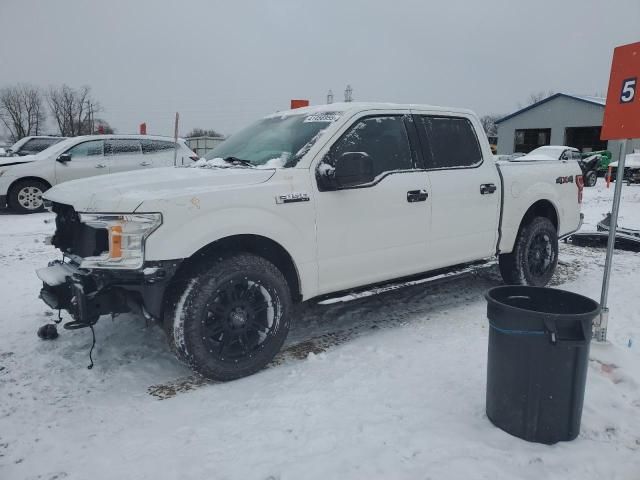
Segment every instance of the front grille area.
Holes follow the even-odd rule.
[[[71,206],[58,203],[53,203],[52,210],[56,215],[56,230],[51,242],[55,247],[67,254],[77,255],[81,257],[96,256],[103,252],[108,250],[108,232],[103,229],[95,229],[81,223],[79,216]]]

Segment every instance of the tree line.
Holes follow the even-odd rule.
[[[18,84],[0,88],[0,121],[8,131],[11,141],[16,141],[26,136],[41,135],[52,131],[47,129],[46,123],[48,118],[52,119],[58,134],[67,137],[99,133],[113,133],[113,130],[106,121],[96,116],[102,111],[101,104],[93,97],[90,86],[83,86],[79,88],[73,88],[65,84],[58,86],[53,86],[45,90],[39,87],[27,84]]]

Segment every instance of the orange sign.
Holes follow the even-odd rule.
[[[309,100],[303,99],[292,99],[291,102],[291,109],[293,109],[305,107],[309,106]]]
[[[632,44],[616,47],[614,52],[606,102],[601,138],[603,140],[640,138],[640,49],[640,42]]]

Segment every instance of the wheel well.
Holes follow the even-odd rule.
[[[51,184],[45,180],[39,177],[31,176],[27,177],[22,177],[12,182],[7,191],[11,192],[18,182],[21,182],[27,180],[33,180],[38,181],[44,183],[47,187],[47,189],[51,188]]]
[[[550,219],[557,231],[559,227],[557,211],[551,202],[547,200],[539,200],[532,205],[526,212],[520,225],[520,230],[525,225],[529,224],[535,217],[544,217]]]
[[[283,274],[289,286],[291,293],[294,302],[300,302],[302,298],[298,273],[292,258],[285,248],[278,243],[266,237],[246,234],[248,235],[236,235],[220,239],[207,245],[196,252],[182,263],[177,274],[195,265],[199,264],[203,258],[210,258],[214,255],[245,252],[260,256],[274,264]]]

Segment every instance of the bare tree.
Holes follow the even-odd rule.
[[[208,129],[194,128],[186,135],[186,138],[205,136],[216,137],[225,137],[222,134],[212,129]]]
[[[527,99],[524,105],[519,103],[519,107],[522,108],[526,106],[532,105],[541,101],[555,94],[555,92],[551,90],[546,91],[548,92],[543,91],[535,92],[530,94]]]
[[[102,110],[99,103],[92,98],[90,87],[86,86],[75,89],[65,84],[59,87],[50,87],[47,97],[51,113],[58,127],[59,133],[64,136],[73,136],[89,134],[93,133],[95,129],[95,122],[94,115]]]
[[[42,93],[39,88],[25,84],[20,84],[14,86],[6,87],[0,90],[0,119],[8,131],[12,140],[15,141],[26,136],[35,135],[39,134],[44,125],[46,118]]]
[[[485,132],[489,136],[497,136],[497,126],[496,121],[504,115],[488,114],[490,115],[485,115],[480,118],[481,123]]]

